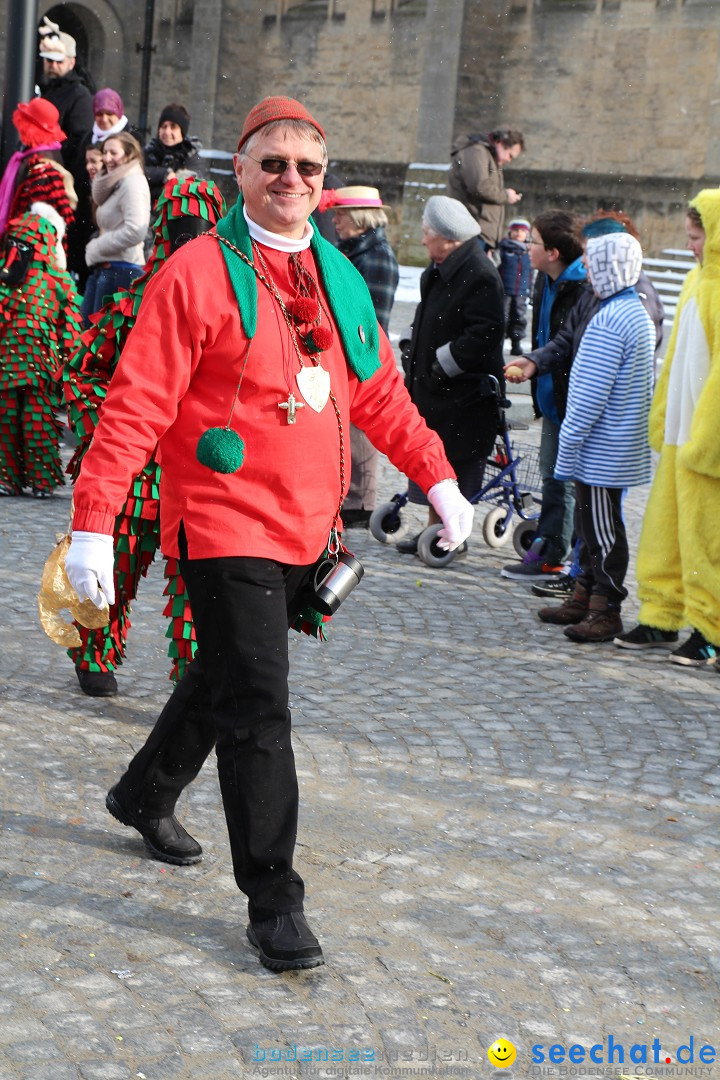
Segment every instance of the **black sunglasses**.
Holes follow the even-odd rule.
[[[324,164],[310,161],[302,161],[294,162],[286,159],[274,157],[270,157],[262,159],[256,159],[250,155],[246,154],[252,160],[261,165],[262,171],[275,175],[282,175],[293,163],[300,175],[306,177],[319,175],[324,169]]]

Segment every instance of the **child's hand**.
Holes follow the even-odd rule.
[[[506,380],[512,383],[521,383],[530,379],[537,371],[537,365],[530,359],[523,357],[515,357],[512,362],[505,366],[504,371]]]

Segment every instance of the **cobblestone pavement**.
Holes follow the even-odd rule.
[[[604,1062],[612,1039],[614,1074],[683,1075],[675,1050],[693,1041],[694,1065],[713,1075],[699,1049],[719,1042],[718,674],[677,668],[656,652],[637,656],[608,645],[575,646],[534,615],[542,600],[498,575],[513,551],[487,548],[477,521],[468,556],[435,571],[356,530],[346,536],[367,569],[362,585],[343,606],[326,646],[293,635],[291,686],[302,803],[297,863],[308,885],[308,913],[326,951],[327,965],[312,972],[275,975],[262,968],[245,939],[244,903],[234,886],[214,764],[210,761],[180,805],[180,816],[206,850],[201,865],[177,869],[147,858],[138,836],[108,817],[103,796],[149,729],[168,693],[160,569],[155,565],[135,608],[128,660],[120,672],[121,695],[109,701],[83,697],[67,656],[41,633],[34,604],[41,567],[70,512],[69,491],[51,500],[0,499],[2,857],[0,905],[0,1080],[105,1080],[191,1078],[453,1075],[472,1078],[496,1075],[486,1048],[501,1035],[516,1044],[517,1060],[498,1074],[517,1079],[542,1074],[531,1058],[575,1044],[587,1050],[579,1075],[607,1074]],[[636,1063],[656,1038],[672,1065]],[[644,493],[633,493],[627,508],[635,545]],[[387,465],[381,487],[384,497],[403,485]],[[636,612],[633,580],[627,622]]]

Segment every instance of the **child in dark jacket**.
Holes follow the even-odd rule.
[[[517,218],[508,223],[508,236],[499,243],[500,260],[499,270],[505,293],[505,336],[511,339],[511,355],[517,356],[522,355],[521,341],[525,335],[527,323],[527,301],[530,293],[532,274],[528,245],[530,230],[530,222],[525,219]]]

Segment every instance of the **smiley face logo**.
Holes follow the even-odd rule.
[[[498,1068],[505,1068],[511,1066],[516,1058],[516,1048],[510,1041],[502,1037],[492,1043],[488,1049],[488,1057],[491,1064]]]

